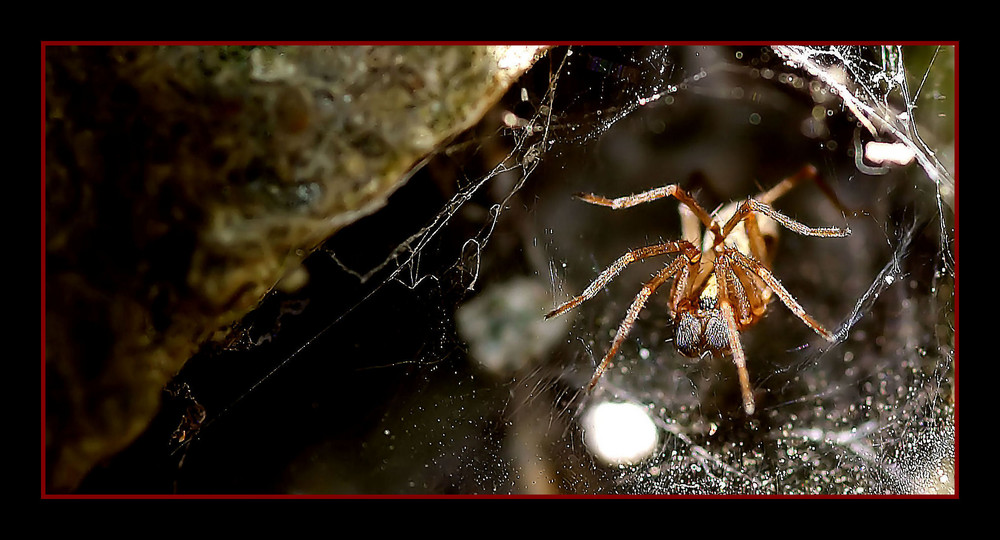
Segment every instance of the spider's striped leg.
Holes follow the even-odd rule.
[[[696,260],[699,255],[697,249],[690,243],[682,240],[662,243],[636,249],[628,252],[620,257],[617,261],[607,268],[578,296],[566,302],[545,315],[546,320],[552,318],[572,309],[583,302],[592,298],[619,273],[626,267],[633,262],[654,256],[682,251],[687,255],[682,260],[687,261]]]
[[[813,229],[805,226],[779,213],[771,207],[773,203],[803,181],[814,181],[827,199],[845,215],[855,213],[844,206],[833,190],[822,178],[814,166],[806,165],[795,174],[786,178],[765,192],[753,197],[753,202],[746,201],[735,215],[742,214],[746,231],[750,242],[750,252],[758,260],[763,262],[769,259],[765,249],[765,244],[754,211],[768,216],[790,229],[801,234],[816,236],[839,237],[850,235],[850,229],[825,228]],[[727,223],[723,230],[727,232],[741,220],[738,218],[731,226]]]
[[[598,366],[591,380],[587,386],[587,391],[591,391],[606,370],[610,365],[611,361],[629,334],[640,312],[649,298],[662,284],[681,271],[681,276],[677,279],[686,279],[687,271],[689,262],[687,257],[677,257],[670,264],[663,268],[647,282],[636,296],[625,317],[620,324],[611,346]]]
[[[747,415],[753,415],[755,411],[755,403],[750,385],[748,371],[746,365],[746,357],[741,345],[732,308],[728,301],[722,301],[720,305],[720,310],[726,326],[734,363],[737,369],[741,391],[744,409]]]
[[[617,210],[627,208],[666,197],[674,197],[693,212],[695,216],[699,219],[706,229],[711,230],[718,236],[720,230],[709,215],[694,198],[676,184],[671,184],[652,189],[641,193],[610,199],[599,195],[584,193],[577,193],[576,197],[588,203],[608,207]]]
[[[718,301],[719,309],[726,327],[728,340],[739,379],[744,409],[747,415],[752,415],[755,410],[755,403],[750,385],[748,370],[746,366],[746,358],[741,343],[734,311],[729,298],[729,277],[732,273],[728,257],[717,257],[716,264],[717,281],[719,285]],[[736,276],[732,276],[732,280],[736,280]]]
[[[779,298],[788,309],[819,335],[830,342],[835,342],[838,338],[807,313],[804,309],[771,272],[757,261],[737,251],[732,251],[735,263],[760,277],[763,281]]]
[[[744,201],[722,229],[722,236],[727,237],[740,222],[751,218],[754,212],[762,214],[772,219],[787,228],[801,235],[823,237],[845,237],[851,234],[850,228],[826,227],[812,228],[782,214],[768,205],[756,199],[751,198]]]
[[[836,195],[831,186],[825,182],[813,165],[807,164],[795,174],[785,179],[767,191],[754,198],[765,204],[769,205],[792,189],[802,181],[814,181],[822,192],[831,202],[836,208],[845,214],[853,213],[850,209],[846,208]]]

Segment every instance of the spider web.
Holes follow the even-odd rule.
[[[177,380],[208,414],[195,435],[168,443],[180,413],[167,408],[142,457],[147,482],[133,490],[229,493],[408,493],[905,494],[954,492],[955,428],[954,47],[556,47],[530,71],[480,125],[442,149],[379,212],[341,231],[306,262],[311,282],[298,293],[274,293],[248,322],[243,344],[189,365]],[[560,318],[544,321],[541,315],[582,288],[627,249],[679,237],[677,202],[659,201],[619,212],[587,205],[571,197],[582,190],[615,197],[678,181],[710,210],[770,186],[812,162],[849,212],[842,212],[813,185],[798,187],[774,206],[810,226],[851,226],[848,239],[815,239],[782,231],[772,269],[803,307],[841,337],[836,344],[825,344],[779,303],[772,303],[762,321],[741,333],[759,409],[752,419],[742,413],[735,370],[729,359],[692,359],[676,354],[664,293],[653,296],[615,361],[592,395],[582,392],[639,287],[669,259],[635,263],[592,300]],[[598,449],[596,412],[603,403],[629,404],[640,419],[619,438],[649,433],[643,443],[617,456]],[[913,154],[908,166],[873,160],[867,143],[885,143]]]

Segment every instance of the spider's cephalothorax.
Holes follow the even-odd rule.
[[[833,342],[837,338],[809,315],[804,310],[769,270],[778,224],[802,235],[826,237],[844,237],[850,235],[850,228],[810,228],[774,210],[770,204],[802,180],[815,179],[831,199],[839,205],[829,188],[818,179],[815,168],[808,166],[759,196],[725,207],[712,217],[689,195],[677,185],[668,185],[635,195],[612,199],[590,194],[577,194],[587,203],[621,209],[669,196],[679,199],[684,239],[647,246],[627,252],[597,277],[584,292],[548,313],[545,318],[557,316],[593,297],[631,262],[662,254],[680,254],[643,286],[627,312],[609,349],[589,383],[588,391],[595,386],[629,333],[650,295],[666,281],[673,280],[669,302],[670,312],[675,325],[675,345],[682,354],[691,357],[732,354],[740,381],[744,410],[750,415],[756,410],[738,332],[754,324],[764,313],[771,295],[775,294],[801,320],[826,340]],[[702,225],[706,229],[703,237],[700,231]]]

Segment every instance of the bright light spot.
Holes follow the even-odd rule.
[[[497,66],[502,70],[521,70],[531,65],[534,57],[543,47],[535,46],[503,46],[505,47],[495,47],[494,52],[497,62]]]
[[[512,112],[506,110],[502,115],[502,122],[507,126],[511,128],[522,127],[527,123]]]
[[[865,144],[865,158],[873,163],[880,164],[885,164],[906,165],[913,161],[915,155],[912,149],[901,143],[887,143],[872,141]]]
[[[611,465],[629,464],[636,463],[652,455],[657,445],[658,435],[656,427],[646,408],[632,403],[612,403],[604,402],[590,409],[584,417],[585,442],[592,453],[599,459]]]

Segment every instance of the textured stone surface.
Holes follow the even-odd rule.
[[[46,489],[55,492],[70,491],[94,464],[124,447],[143,430],[160,403],[162,387],[201,343],[251,309],[319,243],[341,227],[375,210],[443,140],[473,125],[531,63],[537,48],[430,46],[238,47],[50,47],[46,48],[45,281]]]

